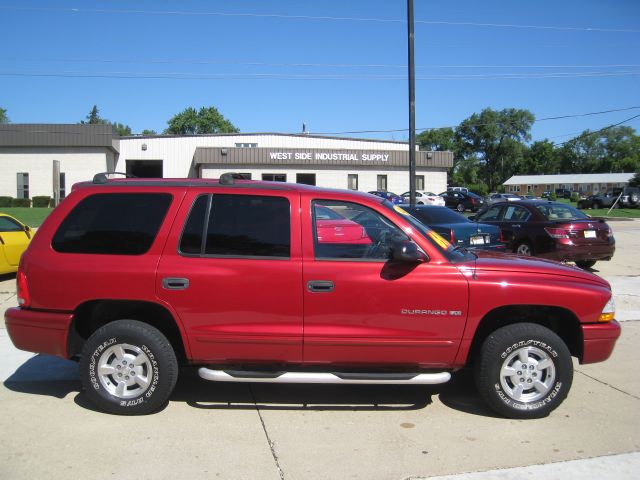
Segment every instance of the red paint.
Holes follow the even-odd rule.
[[[153,182],[120,180],[99,186],[80,184],[46,220],[24,255],[18,276],[21,294],[30,298],[30,307],[10,309],[5,314],[8,332],[17,348],[68,357],[67,338],[75,310],[86,302],[105,299],[153,302],[166,308],[177,323],[190,363],[284,363],[316,365],[452,369],[464,366],[477,329],[490,312],[508,305],[549,306],[564,309],[579,323],[584,339],[580,361],[588,363],[607,359],[621,331],[617,322],[595,323],[612,293],[607,282],[593,274],[551,261],[478,251],[479,259],[452,263],[445,252],[417,232],[407,219],[381,203],[382,199],[364,193],[323,189],[301,185],[240,181],[241,187],[222,187],[208,180],[166,180],[159,186]],[[285,197],[290,205],[290,257],[281,259],[190,257],[177,253],[183,226],[195,198],[202,193],[246,194]],[[166,192],[174,198],[152,247],[143,255],[97,255],[58,253],[51,248],[51,238],[70,210],[88,195],[123,191]],[[345,218],[320,218],[314,234],[312,204],[314,200],[354,202],[380,213],[408,235],[430,259],[415,265],[374,260],[370,261],[315,260],[313,234],[320,236],[320,243],[373,243],[360,224]],[[189,278],[189,287],[184,290],[166,290],[161,282],[164,277]],[[312,292],[307,288],[310,281],[334,282],[333,292]]]

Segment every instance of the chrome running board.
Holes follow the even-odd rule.
[[[371,373],[332,373],[310,372],[248,372],[215,370],[202,367],[198,371],[199,377],[210,381],[233,382],[285,383],[345,384],[390,384],[401,385],[414,384],[427,385],[444,383],[450,380],[451,376],[450,372],[424,373],[379,374]]]

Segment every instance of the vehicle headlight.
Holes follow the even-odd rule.
[[[611,297],[603,309],[599,317],[598,322],[609,322],[614,320],[615,312],[615,303],[613,297]]]

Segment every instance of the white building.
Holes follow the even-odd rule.
[[[272,133],[114,137],[109,125],[8,125],[0,127],[0,195],[21,198],[41,195],[52,196],[53,175],[52,160],[60,161],[61,180],[68,191],[73,183],[91,179],[96,172],[117,171],[140,177],[184,178],[189,177],[216,178],[223,173],[231,171],[242,173],[253,179],[304,183],[326,187],[366,191],[383,190],[401,193],[409,190],[408,167],[408,143],[400,142]],[[452,152],[420,152],[416,154],[416,189],[438,192],[446,190],[448,169],[453,166]]]
[[[553,191],[556,189],[565,189],[578,192],[584,194],[597,194],[601,192],[605,192],[614,188],[620,188],[626,186],[631,179],[636,174],[632,173],[597,173],[595,174],[567,174],[545,175],[516,175],[504,182],[505,191],[510,193],[525,194],[531,194],[539,196],[545,191]]]

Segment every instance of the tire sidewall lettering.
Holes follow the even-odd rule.
[[[538,340],[530,339],[517,342],[508,347],[502,352],[501,357],[503,360],[507,358],[507,356],[514,352],[514,351],[524,347],[533,346],[542,350],[550,354],[553,358],[557,358],[558,354],[556,350],[550,345],[544,342]]]

